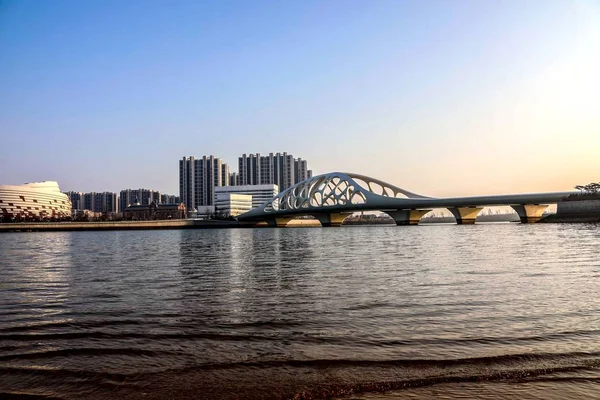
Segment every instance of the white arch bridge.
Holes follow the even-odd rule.
[[[304,215],[311,215],[318,219],[322,226],[340,226],[345,218],[354,212],[378,210],[389,214],[398,225],[416,225],[425,214],[436,208],[447,208],[454,216],[459,224],[474,224],[477,216],[485,206],[511,206],[518,214],[522,223],[531,223],[539,221],[549,204],[556,203],[574,192],[560,192],[445,198],[433,198],[414,193],[374,178],[352,173],[333,172],[312,177],[287,189],[259,207],[238,216],[239,221],[267,222],[271,226],[286,226],[291,220]]]

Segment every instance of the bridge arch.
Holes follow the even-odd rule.
[[[306,211],[316,208],[339,207],[355,205],[366,205],[373,197],[404,198],[429,198],[395,186],[377,179],[357,174],[334,172],[313,177],[299,183],[280,193],[261,207],[263,213],[292,212]]]
[[[433,209],[448,208],[459,224],[472,224],[484,206],[501,205],[509,205],[519,212],[522,222],[535,222],[541,218],[543,204],[556,203],[573,192],[533,193],[525,194],[439,198],[427,197],[374,178],[354,173],[333,172],[312,177],[285,190],[260,206],[237,217],[238,221],[265,221],[273,225],[277,221],[289,220],[301,215],[312,215],[318,219],[323,226],[339,226],[345,217],[353,212],[378,210],[388,213],[398,225],[412,225],[418,223],[421,217]]]

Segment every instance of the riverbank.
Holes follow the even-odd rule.
[[[109,230],[138,230],[161,229],[200,229],[223,228],[234,228],[253,227],[254,223],[245,223],[236,221],[220,220],[197,220],[188,219],[184,220],[162,220],[140,221],[116,221],[94,222],[54,222],[10,223],[0,223],[0,232],[17,232],[40,231],[86,231]]]
[[[0,223],[0,232],[72,231],[130,230],[192,229],[217,229],[267,227],[266,223],[243,222],[226,220],[189,220],[125,221],[87,222],[64,222]],[[600,223],[600,214],[552,214],[543,218],[539,223]],[[517,222],[519,217],[515,215],[495,215],[491,216],[485,215],[478,217],[477,222],[481,223],[490,222]],[[287,227],[320,227],[318,220],[309,220],[298,219],[290,222]],[[420,224],[456,223],[454,217],[436,217],[421,220]],[[353,221],[343,225],[366,225],[395,224],[391,218],[375,222],[371,221]]]
[[[600,214],[553,214],[545,217],[537,223],[600,223]]]
[[[543,223],[596,223],[600,222],[600,200],[590,199],[592,200],[574,200],[564,201],[557,204],[557,213],[546,217],[539,221]]]
[[[139,221],[116,221],[94,222],[46,222],[0,223],[0,232],[26,232],[49,231],[90,231],[113,230],[150,230],[173,229],[219,229],[240,228],[267,227],[266,223],[245,222],[226,220],[205,220],[187,219],[185,220],[161,220]],[[308,220],[298,219],[290,222],[287,227],[319,227],[321,226],[318,220]]]

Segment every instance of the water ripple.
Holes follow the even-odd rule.
[[[343,227],[339,229],[275,229],[20,233],[0,235],[0,397],[41,399],[162,398],[177,394],[181,398],[316,398],[372,392],[447,385],[451,392],[470,382],[511,382],[524,388],[533,382],[550,386],[558,394],[544,393],[545,398],[561,399],[560,385],[568,381],[569,393],[589,394],[590,386],[598,383],[600,356],[600,301],[597,295],[600,285],[599,225],[536,225],[500,224],[467,226],[389,227]]]

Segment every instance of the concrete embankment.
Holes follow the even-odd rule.
[[[579,201],[565,201],[557,204],[557,213],[544,218],[539,222],[546,223],[595,223],[600,222],[600,200],[583,200]]]
[[[555,214],[543,218],[538,223],[600,223],[600,214],[591,214],[587,215],[583,214],[563,214],[561,215]]]
[[[254,222],[242,222],[226,220],[188,220],[164,220],[142,221],[118,221],[96,222],[56,222],[34,223],[0,223],[0,232],[19,232],[42,231],[87,231],[110,230],[146,230],[169,229],[217,229],[267,227],[266,223],[258,224]],[[321,226],[318,220],[304,220],[300,219],[292,221],[288,226],[291,227],[319,227]]]
[[[253,227],[255,224],[234,221],[210,220],[156,220],[152,221],[118,221],[96,222],[57,222],[35,223],[0,223],[0,232],[31,231],[77,231],[100,230],[138,230],[161,229],[200,229],[223,228],[242,228]]]

